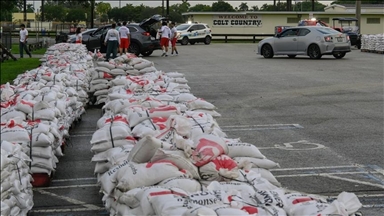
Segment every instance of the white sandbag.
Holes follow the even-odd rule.
[[[103,127],[99,129],[94,133],[90,142],[92,144],[102,143],[102,142],[118,140],[123,139],[130,136],[131,132],[130,128],[127,123],[126,123],[122,121],[114,121],[110,124],[108,124]]]
[[[101,66],[97,67],[95,67],[94,70],[98,72],[105,72],[110,73],[111,71],[109,68]]]
[[[199,167],[205,165],[218,156],[222,154],[227,154],[228,152],[228,147],[224,141],[223,139],[213,135],[204,134],[198,137],[194,141],[195,150],[192,153],[190,157],[195,166]]]
[[[117,178],[116,178],[118,171],[127,167],[131,165],[128,160],[126,160],[122,163],[113,167],[107,172],[105,172],[102,176],[101,174],[100,180],[101,190],[104,194],[109,195],[110,195],[115,188],[117,183]]]
[[[248,169],[250,170],[261,175],[261,177],[262,177],[268,180],[269,182],[278,187],[281,187],[281,185],[273,175],[270,171],[262,168],[250,168],[252,169]]]
[[[171,145],[171,144],[163,142],[159,139],[156,138],[152,136],[146,136],[138,141],[138,143],[134,146],[132,150],[129,154],[128,156],[128,160],[137,163],[145,163],[150,161],[153,156],[159,148],[163,148],[170,149]]]
[[[138,72],[141,73],[146,73],[155,72],[158,70],[153,66],[148,66],[150,67],[146,67],[144,68],[139,70]]]
[[[306,202],[311,201],[316,201],[320,203],[326,203],[327,201],[317,196],[308,194],[309,195],[298,193],[286,193],[284,199],[283,198],[284,204],[284,209],[286,212],[290,212],[291,209],[297,204]]]
[[[52,171],[54,170],[53,163],[51,159],[47,159],[38,157],[32,157],[32,167],[38,167],[44,169],[50,170]]]
[[[214,110],[200,109],[196,109],[192,111],[201,112],[211,115],[213,117],[217,118],[221,117],[221,114]]]
[[[280,188],[261,176],[260,173],[257,173],[251,170],[249,171],[239,170],[239,176],[237,180],[238,181],[243,182],[249,184],[254,187],[255,187],[260,190],[274,190]]]
[[[251,167],[254,168],[261,168],[268,169],[279,168],[280,166],[279,164],[266,158],[262,159],[258,158],[246,157],[235,157],[233,158],[238,164],[238,166],[240,169],[245,167],[249,165],[247,164],[251,164]]]
[[[184,152],[179,150],[171,151],[166,151],[162,149],[157,149],[157,150],[153,156],[150,160],[151,162],[166,161],[170,162],[175,165],[180,169],[182,170],[186,170],[191,174],[193,178],[197,179],[201,179],[200,178],[199,172],[196,166],[191,163],[191,161],[186,158]]]
[[[189,176],[189,174],[183,170],[179,171],[179,168],[167,161],[158,161],[154,163],[139,164],[129,163],[129,166],[124,167],[118,171],[116,178],[118,182],[116,188],[124,192],[137,187],[154,185],[164,180],[172,177]]]
[[[31,142],[32,140],[32,146],[35,147],[46,147],[51,146],[54,140],[49,136],[47,134],[41,133],[34,133],[33,132]]]
[[[117,68],[110,70],[110,72],[109,73],[115,76],[122,75],[126,75],[127,74],[125,70]]]
[[[250,157],[263,159],[266,158],[258,149],[255,145],[248,143],[229,143],[227,144],[229,151],[227,155],[231,157],[231,158],[238,157]]]
[[[23,100],[23,99],[19,101],[16,104],[15,109],[19,111],[23,112],[27,114],[32,112],[33,110],[33,106],[35,105],[36,101],[32,100]]]
[[[98,63],[97,61],[97,65],[100,67],[104,67],[110,69],[110,70],[115,68],[116,66],[115,65],[108,62],[100,61]]]
[[[176,187],[181,189],[189,193],[194,193],[199,191],[203,191],[204,188],[200,182],[194,179],[187,178],[183,177],[176,177],[174,178],[170,178],[163,181],[158,184],[159,186],[170,187]]]
[[[108,162],[114,163],[124,156],[128,156],[129,153],[132,149],[134,145],[126,145],[122,146],[116,147],[94,155],[91,160],[93,162]]]
[[[145,60],[141,62],[137,64],[136,63],[133,67],[135,68],[133,69],[141,70],[145,68],[153,66],[153,62],[147,61]]]
[[[228,193],[218,190],[220,191],[202,191],[195,193],[189,194],[188,199],[190,203],[197,204],[203,206],[208,206],[206,207],[221,205],[227,204],[229,205],[231,201],[231,200],[227,199],[230,197]]]
[[[166,72],[168,73],[164,73],[169,77],[176,78],[182,78],[186,76],[182,73],[176,72]]]
[[[5,127],[1,129],[1,139],[4,140],[11,142],[29,142],[30,140],[29,132],[23,127],[21,126],[15,126],[13,127]]]
[[[198,99],[192,100],[187,102],[187,107],[191,110],[202,109],[209,110],[213,110],[217,108],[212,104],[208,102],[201,98],[196,98]]]
[[[51,159],[53,155],[51,154],[53,154],[52,147],[50,146],[46,146],[48,147],[33,147],[32,152],[32,156],[34,157],[38,157],[47,159]],[[30,151],[27,151],[27,155],[29,155]]]
[[[186,136],[189,135],[190,131],[192,126],[189,120],[185,117],[178,115],[170,115],[167,122],[167,128],[173,128],[178,134],[182,136]]]
[[[202,180],[213,181],[221,181],[229,179],[229,180],[238,178],[239,174],[237,164],[233,159],[226,155],[220,155],[208,163],[200,167],[199,172],[200,170],[200,175]]]
[[[122,139],[116,140],[114,138],[113,142],[110,140],[98,143],[92,145],[91,150],[93,152],[98,153],[106,151],[109,149],[117,147],[128,146],[126,145],[131,146],[135,145],[136,141],[137,140],[133,137],[129,136]]]
[[[193,94],[187,93],[181,93],[174,97],[174,101],[179,102],[186,102],[191,101],[197,99]]]
[[[10,108],[2,108],[1,111],[1,122],[6,122],[12,119],[17,119],[26,120],[26,114],[24,112],[18,111],[14,108],[16,107],[12,107]]]

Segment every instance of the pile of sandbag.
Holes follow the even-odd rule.
[[[1,164],[0,162],[1,170],[1,215],[26,215],[29,210],[32,209],[33,203],[33,197],[32,186],[30,182],[32,181],[32,177],[29,173],[29,168],[28,163],[30,162],[30,158],[26,154],[22,152],[22,148],[20,145],[2,140],[1,143]]]
[[[350,215],[362,206],[354,194],[341,193],[337,199],[330,203],[318,196],[295,193],[285,191],[277,180],[269,170],[278,167],[279,164],[266,158],[254,144],[245,143],[238,139],[227,138],[226,134],[221,130],[215,119],[220,116],[213,104],[195,96],[188,91],[167,87],[174,85],[187,83],[184,75],[176,72],[166,73],[157,70],[141,75],[122,75],[110,80],[110,85],[103,108],[104,115],[97,121],[97,129],[91,138],[91,151],[95,154],[91,161],[95,163],[95,170],[105,206],[111,215],[259,215],[324,215],[329,214]]]
[[[1,86],[1,139],[9,142],[16,143],[21,146],[23,151],[30,157],[30,172],[33,174],[45,174],[49,177],[55,169],[58,162],[58,157],[63,156],[62,148],[66,140],[69,136],[68,130],[74,122],[80,120],[85,111],[85,107],[88,102],[88,92],[91,73],[89,69],[93,68],[93,59],[83,45],[77,44],[56,44],[48,49],[41,61],[41,65],[37,68],[18,75],[14,82],[14,86],[8,83]]]
[[[361,42],[362,43],[361,48],[362,50],[375,51],[383,52],[384,50],[384,34],[368,35],[364,34],[366,35],[362,35]]]

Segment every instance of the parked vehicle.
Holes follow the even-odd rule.
[[[96,28],[91,28],[93,29],[88,29],[82,32],[82,42],[84,45],[88,41],[88,37],[89,38],[91,33],[95,32],[98,29]],[[76,41],[76,34],[73,34],[68,36],[69,37],[67,42],[70,43],[75,43]]]
[[[351,43],[352,46],[356,46],[359,50],[361,47],[361,34],[359,33],[359,29],[357,26],[358,19],[354,18],[346,18],[341,17],[337,18],[333,18],[333,28],[338,31],[348,35],[350,39]],[[341,24],[339,25],[335,24],[337,23]]]
[[[336,18],[333,18],[333,27],[332,27],[328,24],[320,20],[315,19],[315,18],[307,20],[300,20],[298,24],[298,26],[316,26],[318,22],[321,26],[328,27],[332,28],[338,31],[346,34],[350,37],[351,45],[356,46],[359,50],[361,47],[361,36],[359,33],[359,28],[357,27],[357,23],[358,19],[354,18],[347,18],[340,17]],[[280,33],[285,29],[294,27],[296,26],[275,26],[275,34]],[[341,25],[337,25],[338,22]]]
[[[203,42],[207,45],[211,43],[212,37],[211,31],[210,27],[206,24],[202,23],[193,23],[189,24],[182,24],[177,26],[176,28],[179,36],[178,38],[178,42],[182,45],[187,45],[189,42],[192,46],[193,45],[197,42]]]
[[[302,26],[298,27],[289,28],[280,33],[276,34],[275,36],[264,39],[258,44],[258,54],[262,55],[266,58],[271,58],[275,55],[288,55],[289,58],[293,58],[297,55],[306,55],[313,59],[320,59],[324,55],[333,55],[335,58],[340,59],[344,57],[346,53],[351,51],[351,46],[349,36],[328,27],[312,26]]]
[[[136,23],[126,25],[130,31],[131,36],[130,45],[128,51],[137,55],[148,56],[152,54],[154,50],[161,49],[160,42],[156,37],[157,31],[159,27],[159,23],[165,18],[159,15],[154,15],[138,24]],[[97,29],[95,32],[91,33],[88,39],[85,44],[88,50],[92,51],[96,49],[103,53],[107,52],[106,51],[106,47],[104,44],[104,40],[107,32],[111,27],[111,25],[107,25]]]

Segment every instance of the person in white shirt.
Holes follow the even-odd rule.
[[[109,61],[111,52],[113,52],[113,54],[112,58],[116,58],[117,56],[117,49],[119,45],[120,41],[119,32],[114,28],[116,28],[116,24],[114,22],[111,27],[108,31],[105,38],[104,43],[107,47],[106,60]]]
[[[322,26],[320,22],[321,21],[317,21],[316,26]]]
[[[24,24],[21,24],[20,27],[21,28],[19,36],[19,48],[20,58],[23,58],[23,51],[24,49],[29,56],[30,57],[32,57],[31,54],[28,49],[27,44],[28,34],[28,30],[26,29]]]
[[[81,29],[79,26],[76,30],[76,36],[75,43],[77,43],[81,44],[82,42],[82,36]]]
[[[128,28],[127,26],[126,28],[127,23],[128,22],[124,21],[122,26],[119,28],[120,40],[120,54],[121,56],[124,51],[124,53],[128,52],[128,50],[130,43],[130,32]]]
[[[171,31],[169,27],[167,26],[167,22],[164,21],[162,24],[162,26],[160,32],[161,36],[160,43],[161,48],[162,46],[162,52],[163,50],[162,58],[163,56],[167,57],[168,56],[168,52],[169,40],[171,36]]]
[[[177,56],[178,55],[178,51],[176,47],[176,44],[178,35],[177,31],[175,27],[175,23],[173,21],[170,25],[171,33],[171,44],[172,48],[171,53],[171,55],[172,57],[175,51]]]

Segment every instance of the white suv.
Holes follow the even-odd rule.
[[[202,23],[193,23],[191,24],[183,24],[179,25],[176,27],[178,35],[178,43],[179,41],[182,45],[186,45],[189,43],[188,42],[192,45],[196,43],[197,42],[203,42],[207,45],[211,43],[212,36],[210,27],[206,24]]]

